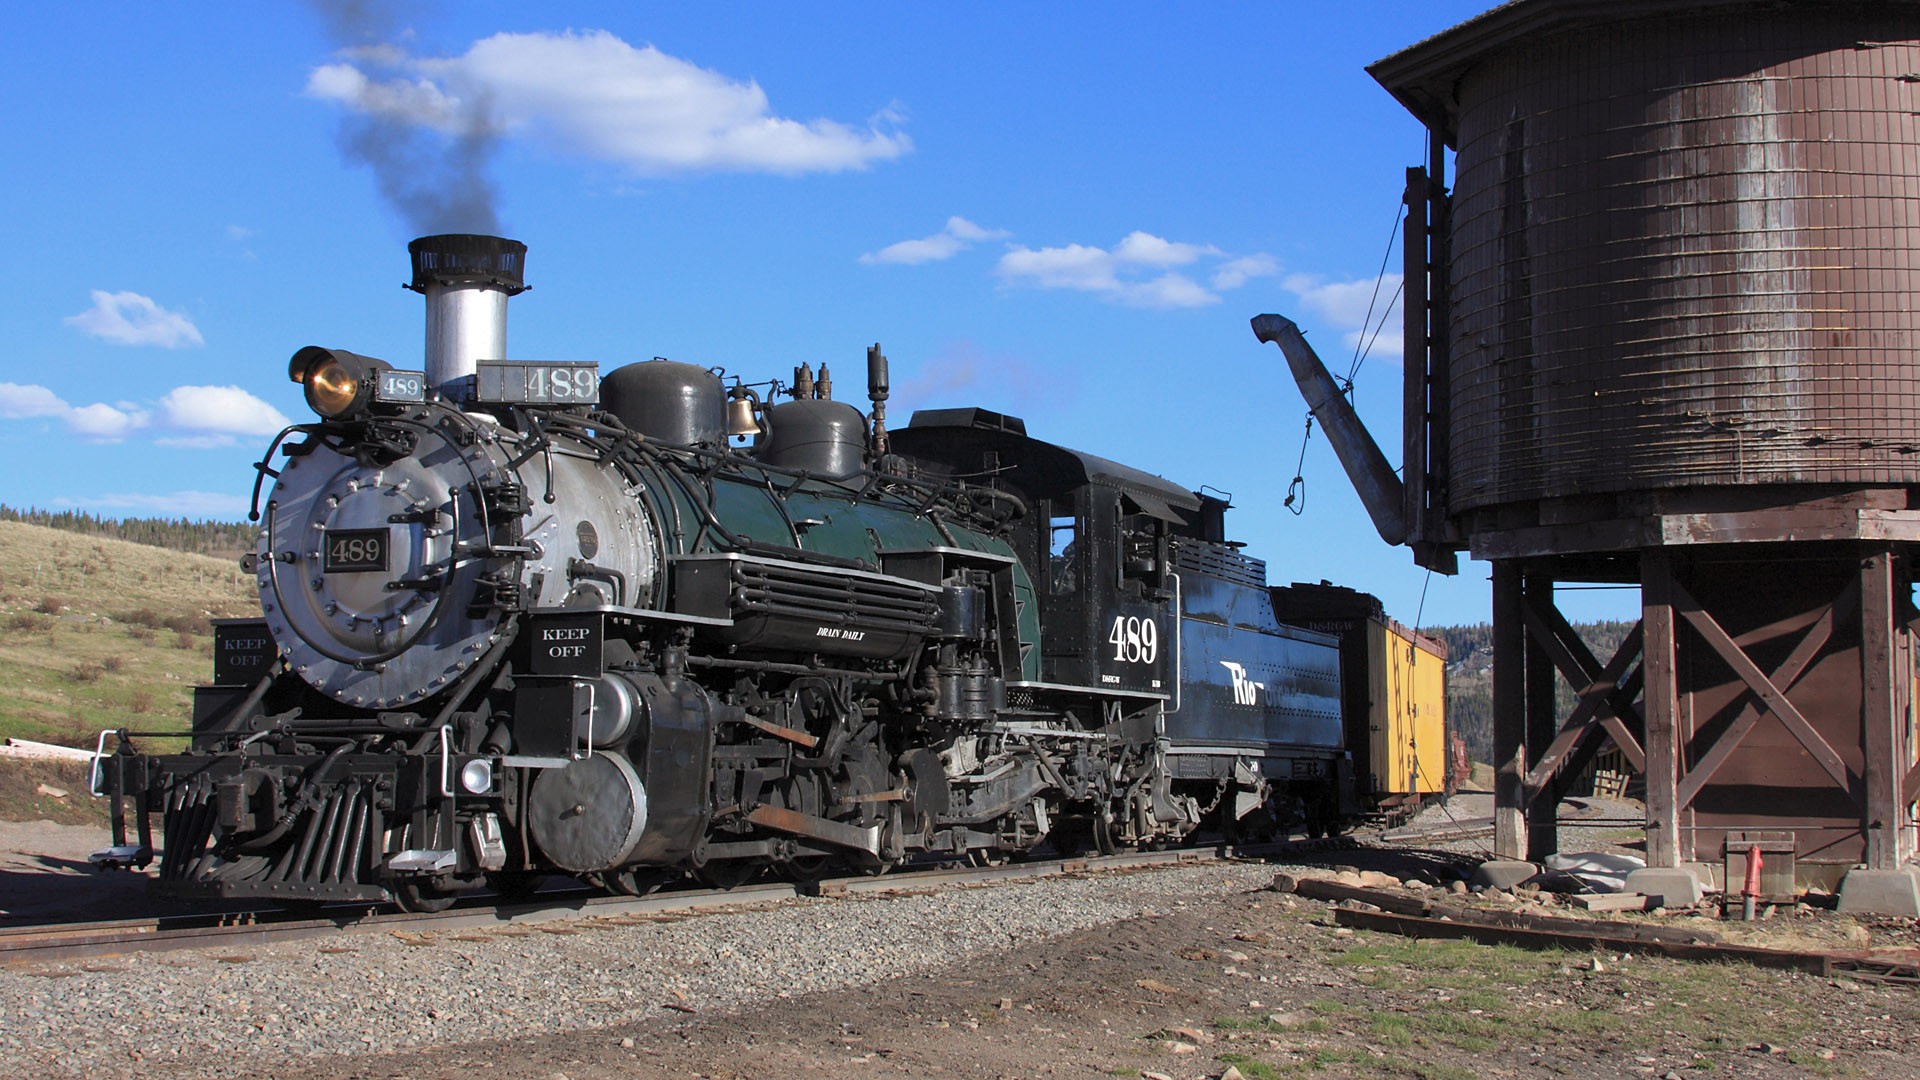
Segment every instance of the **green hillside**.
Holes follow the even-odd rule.
[[[258,614],[254,581],[231,560],[20,522],[0,520],[0,697],[0,736],[91,747],[99,730],[121,726],[183,731],[190,721],[191,687],[211,675],[211,619]]]

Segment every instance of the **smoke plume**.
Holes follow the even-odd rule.
[[[459,232],[501,233],[496,188],[489,171],[499,137],[486,94],[477,92],[450,98],[424,84],[407,82],[403,76],[384,83],[368,79],[359,68],[333,65],[317,70],[313,79],[351,77],[356,107],[345,114],[337,140],[345,160],[372,170],[378,191],[414,235]],[[394,7],[379,0],[310,0],[342,55],[352,57],[366,68],[390,68],[406,55],[395,43],[401,32],[394,19]]]

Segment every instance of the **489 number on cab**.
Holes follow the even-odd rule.
[[[1115,616],[1106,642],[1114,648],[1113,660],[1125,663],[1152,664],[1156,661],[1158,653],[1158,628],[1153,619],[1136,616]]]

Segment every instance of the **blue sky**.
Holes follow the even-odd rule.
[[[509,342],[514,357],[624,362],[665,355],[761,380],[827,361],[841,397],[860,400],[865,345],[880,341],[893,362],[895,426],[917,408],[978,404],[1023,416],[1034,435],[1235,496],[1230,526],[1279,581],[1328,579],[1378,593],[1403,622],[1478,622],[1490,609],[1484,564],[1429,584],[1404,551],[1381,545],[1317,431],[1307,448],[1305,513],[1281,507],[1300,454],[1305,411],[1277,349],[1254,341],[1247,320],[1269,310],[1297,319],[1336,373],[1348,369],[1398,208],[1404,166],[1422,161],[1422,129],[1362,71],[1365,64],[1480,12],[1487,0],[1182,5],[727,5],[521,4],[478,2],[389,10],[377,4],[8,5],[0,26],[21,47],[0,73],[0,91],[18,103],[0,170],[12,269],[0,308],[11,342],[0,362],[0,502],[109,514],[240,518],[259,447],[304,404],[283,373],[290,353],[316,343],[417,365],[423,336],[420,298],[404,290],[407,240],[421,232],[497,228],[527,243],[530,291],[511,302]],[[1361,412],[1397,459],[1399,371],[1397,311],[1355,379]],[[1570,615],[1623,608],[1631,594],[1572,594]]]

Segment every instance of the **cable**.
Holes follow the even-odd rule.
[[[1297,516],[1303,515],[1306,505],[1306,482],[1303,474],[1304,466],[1304,459],[1313,426],[1313,417],[1310,411],[1306,418],[1301,449],[1296,468],[1296,475],[1289,484],[1283,506]],[[1299,504],[1296,508],[1296,498]]]
[[[1356,340],[1354,358],[1345,377],[1340,379],[1340,392],[1352,402],[1354,379],[1378,338],[1404,290],[1404,280],[1397,286],[1383,311],[1378,326],[1374,325],[1373,316],[1382,282],[1405,216],[1403,205],[1397,205],[1394,220],[1378,272],[1361,331]],[[1313,424],[1313,417],[1309,411],[1296,475],[1289,484],[1283,505],[1296,516],[1303,516],[1306,504],[1306,482],[1304,476],[1304,459]]]
[[[1360,337],[1356,340],[1355,355],[1346,378],[1349,386],[1370,351],[1373,339],[1378,336],[1404,287],[1404,280],[1382,313],[1380,327],[1373,330],[1372,338],[1368,337],[1367,330],[1372,327],[1372,318],[1381,284],[1405,215],[1402,203],[1396,205],[1394,220],[1370,298]]]

